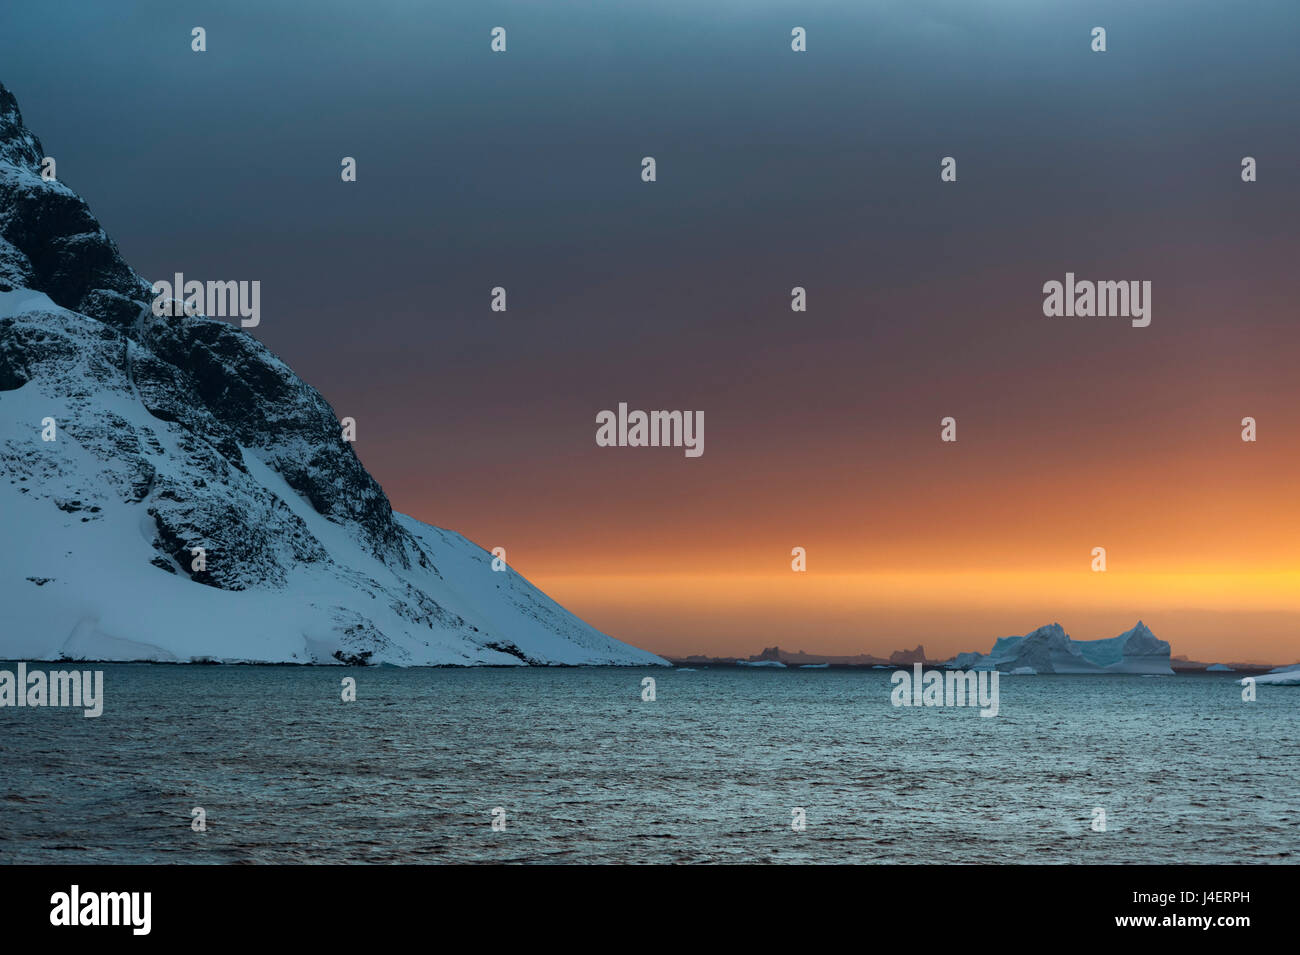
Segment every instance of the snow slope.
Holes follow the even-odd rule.
[[[40,143],[23,126],[14,98],[0,85],[0,545],[0,659],[193,660],[320,663],[363,662],[403,665],[559,664],[666,665],[666,661],[600,633],[558,605],[510,568],[494,571],[491,556],[463,537],[396,513],[342,436],[337,417],[323,397],[235,323],[198,317],[155,318],[149,284],[129,268],[82,200],[66,186],[39,178]],[[44,420],[55,421],[55,441],[43,440]],[[194,564],[193,548],[205,550],[205,565]]]

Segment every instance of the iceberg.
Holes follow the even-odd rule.
[[[1115,637],[1088,641],[1074,641],[1057,622],[1041,627],[1024,636],[1010,636],[997,639],[988,655],[971,652],[958,654],[948,665],[951,669],[996,670],[1011,674],[1074,674],[1111,673],[1157,675],[1173,675],[1170,663],[1170,644],[1157,638],[1140,620],[1133,628]]]
[[[1277,670],[1252,677],[1245,677],[1238,681],[1243,686],[1248,685],[1248,681],[1252,681],[1256,684],[1283,685],[1291,685],[1300,686],[1300,665],[1295,665],[1287,669]]]

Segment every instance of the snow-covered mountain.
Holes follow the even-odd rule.
[[[401,665],[548,664],[662,665],[666,661],[594,630],[509,569],[493,571],[491,555],[459,535],[394,513],[383,490],[362,466],[325,399],[236,323],[199,317],[154,317],[151,285],[128,267],[83,200],[63,184],[41,178],[42,145],[24,126],[13,96],[0,84],[0,605],[0,659],[200,660],[326,663],[363,660]],[[205,551],[205,565],[195,570],[195,548]]]
[[[1028,668],[1037,673],[1077,674],[1094,673],[1118,673],[1172,675],[1169,643],[1158,638],[1140,620],[1135,627],[1113,638],[1084,641],[1073,641],[1058,623],[1041,627],[1026,635],[1000,638],[988,654],[973,652],[960,654],[948,664],[953,669],[996,670],[1007,672]]]

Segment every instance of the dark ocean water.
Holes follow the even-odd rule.
[[[1008,677],[1001,680],[1001,714],[983,719],[975,708],[894,708],[887,670],[432,669],[89,665],[105,672],[105,711],[97,720],[63,709],[0,708],[0,862],[110,863],[439,862],[935,862],[1176,863],[1296,862],[1300,855],[1300,687],[1259,687],[1259,701],[1245,704],[1231,674],[1170,677]],[[340,680],[357,678],[358,701],[340,702]],[[192,808],[206,809],[207,832],[191,831]],[[657,700],[642,702],[641,679],[657,679]],[[1105,809],[1107,832],[1091,829],[1095,807]],[[791,828],[795,806],[806,810],[806,831]],[[495,807],[505,809],[505,830],[491,827]]]

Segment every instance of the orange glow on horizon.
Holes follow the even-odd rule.
[[[749,655],[774,644],[811,653],[888,656],[892,651],[924,644],[932,659],[967,650],[987,651],[997,637],[1024,633],[1046,623],[1060,622],[1075,640],[1116,636],[1142,619],[1179,654],[1207,662],[1291,663],[1300,658],[1300,570],[1264,570],[1252,573],[1175,573],[1009,572],[725,575],[703,576],[693,574],[542,576],[532,581],[587,621],[617,637],[663,654]]]

